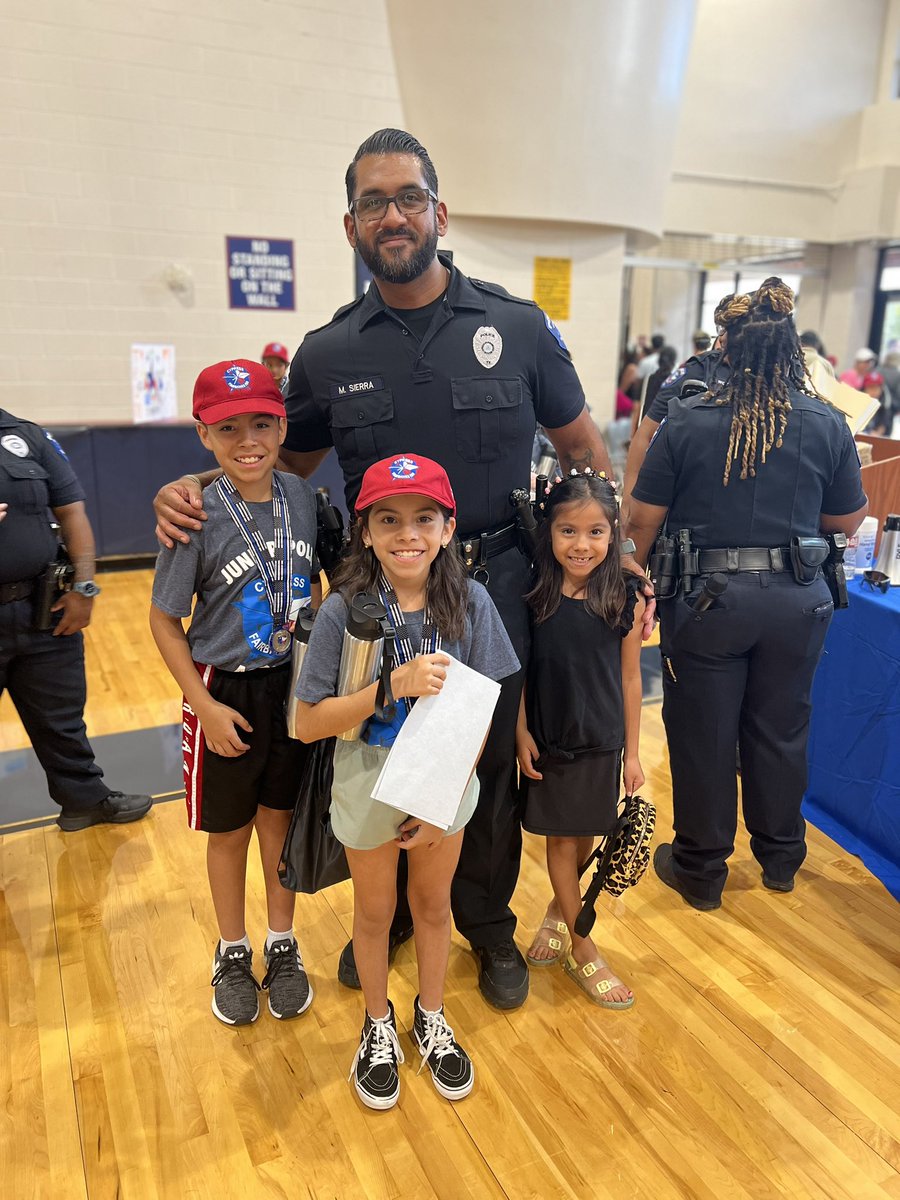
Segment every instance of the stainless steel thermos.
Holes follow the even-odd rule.
[[[889,514],[885,520],[875,569],[883,573],[889,577],[891,585],[900,585],[900,514]]]
[[[316,615],[315,610],[307,609],[301,612],[296,621],[293,632],[290,685],[285,704],[285,713],[288,737],[296,739],[296,719],[298,703],[295,693]]]
[[[381,663],[384,641],[384,627],[387,620],[387,611],[378,596],[367,593],[359,593],[353,599],[350,605],[343,637],[342,652],[337,685],[337,695],[342,696],[352,694],[364,689],[378,678]],[[341,740],[348,741],[358,740],[365,724],[365,720],[358,725],[338,735]]]

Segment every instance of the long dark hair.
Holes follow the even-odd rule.
[[[441,548],[431,565],[426,587],[426,599],[429,610],[442,637],[448,640],[459,640],[464,635],[468,601],[468,578],[459,549],[458,541],[454,534],[445,548]],[[339,591],[347,604],[360,592],[377,592],[382,568],[372,548],[365,545],[362,536],[371,508],[361,513],[352,528],[348,554],[337,567],[330,582],[333,590]],[[439,506],[446,520],[451,516],[450,511]]]
[[[592,475],[575,475],[567,477],[552,488],[545,503],[545,518],[539,526],[535,556],[536,578],[534,586],[525,598],[532,610],[537,624],[545,621],[557,611],[562,593],[563,571],[552,550],[552,525],[563,506],[594,501],[600,506],[611,527],[611,536],[607,556],[589,575],[586,583],[584,602],[587,609],[614,627],[621,621],[626,602],[626,593],[620,557],[618,530],[618,506],[612,485],[605,479]]]
[[[805,364],[793,317],[793,291],[779,277],[769,277],[753,294],[725,297],[717,310],[717,319],[725,328],[727,335],[726,352],[731,374],[720,395],[719,403],[731,403],[733,415],[723,479],[727,487],[733,464],[740,462],[740,478],[753,477],[772,449],[781,447],[791,408],[790,394],[791,390],[816,395],[807,381]]]

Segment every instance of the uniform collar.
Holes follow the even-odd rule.
[[[451,272],[446,295],[452,312],[458,309],[472,309],[484,311],[485,307],[484,297],[465,275],[460,272],[447,257],[438,253],[437,257],[441,264]],[[359,311],[359,326],[361,331],[375,317],[386,313],[387,308],[377,287],[377,282],[373,281],[361,303]]]
[[[13,416],[1,408],[0,409],[0,428],[10,428],[18,426],[20,423],[19,419]]]

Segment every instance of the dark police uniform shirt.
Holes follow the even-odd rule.
[[[48,510],[84,500],[84,493],[61,448],[37,425],[20,419],[0,409],[0,500],[8,504],[7,516],[0,524],[0,583],[27,581],[38,576],[57,555],[57,539],[50,525]]]
[[[671,401],[666,417],[649,447],[632,494],[636,500],[669,508],[667,531],[691,530],[694,545],[706,548],[787,546],[791,536],[818,536],[820,513],[838,516],[857,511],[865,502],[856,447],[843,414],[818,399],[793,391],[782,447],[770,450],[765,463],[756,463],[756,476],[741,480],[740,455],[732,465],[728,487],[722,484],[732,417],[732,407],[694,398]]]
[[[671,373],[664,382],[643,415],[659,425],[666,416],[669,401],[679,396],[682,386],[690,380],[699,380],[707,384],[727,382],[731,369],[723,360],[725,352],[714,350],[697,355],[693,355]]]
[[[289,425],[285,449],[311,452],[334,444],[345,479],[348,509],[351,513],[364,471],[376,460],[410,451],[431,457],[446,468],[458,503],[458,529],[463,534],[475,534],[509,522],[513,514],[508,499],[511,489],[529,486],[531,453],[536,422],[552,429],[576,420],[584,407],[584,395],[569,354],[555,326],[533,302],[512,297],[501,286],[470,279],[442,259],[451,272],[447,293],[434,304],[429,328],[417,337],[417,309],[405,324],[401,310],[388,309],[374,285],[364,297],[338,311],[329,324],[306,335],[292,362],[286,405]]]

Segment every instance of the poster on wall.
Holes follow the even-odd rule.
[[[570,315],[572,258],[542,257],[534,257],[534,268],[533,299],[552,321],[568,320]]]
[[[230,309],[240,308],[290,310],[295,310],[294,273],[294,241],[230,236],[226,238],[227,265]]]
[[[175,375],[175,347],[171,345],[149,344],[131,344],[131,369],[133,412],[133,420],[135,424],[173,419],[177,416],[177,401]]]

